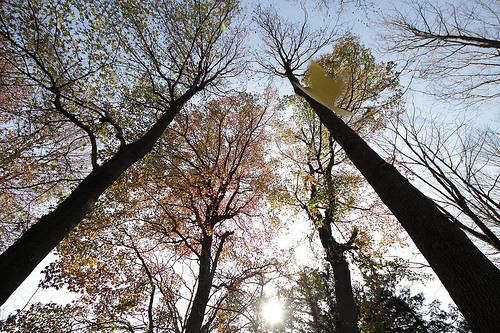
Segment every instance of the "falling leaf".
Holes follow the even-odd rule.
[[[313,61],[312,60],[309,68],[311,87],[304,87],[298,84],[295,85],[313,99],[336,113],[341,116],[350,115],[353,113],[333,105],[342,91],[345,83],[340,79],[333,81],[325,75],[325,71],[320,65]]]

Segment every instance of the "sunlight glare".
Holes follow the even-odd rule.
[[[262,314],[266,322],[270,324],[275,324],[281,321],[282,319],[283,311],[281,303],[277,300],[275,299],[271,299],[266,302],[262,308]]]

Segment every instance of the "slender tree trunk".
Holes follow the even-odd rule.
[[[358,333],[357,324],[357,309],[355,304],[352,290],[350,270],[348,263],[343,255],[340,255],[337,260],[331,262],[333,271],[335,292],[338,316],[338,320],[336,320],[336,331],[339,333]]]
[[[198,285],[192,305],[190,313],[186,323],[186,333],[202,333],[202,326],[213,280],[213,271],[211,268],[211,248],[213,240],[212,236],[210,236],[204,233],[202,243],[202,249],[200,259],[200,264],[198,278]]]
[[[295,88],[295,92],[306,99],[335,140],[341,145],[349,158],[375,190],[381,199],[397,218],[431,266],[474,331],[483,333],[498,332],[500,320],[500,271],[470,240],[465,233],[449,220],[434,203],[417,189],[391,165],[386,162],[374,151],[348,126],[330,110]],[[292,83],[299,84],[297,79],[288,69],[287,76]]]
[[[99,197],[109,186],[113,184],[126,169],[146,155],[161,136],[181,107],[183,103],[179,103],[169,108],[157,122],[142,138],[135,142],[124,146],[109,160],[99,167],[93,170],[78,186],[55,210],[44,216],[31,227],[12,245],[0,255],[0,300],[2,305],[35,268],[71,231],[89,212]],[[194,94],[194,90],[189,96],[185,95],[187,99]]]
[[[357,310],[352,289],[351,278],[349,266],[344,255],[343,245],[336,242],[332,235],[329,225],[318,227],[319,236],[323,247],[326,253],[327,260],[331,265],[333,272],[337,313],[336,326],[336,332],[341,333],[358,333],[357,324]],[[327,220],[322,223],[329,223]]]

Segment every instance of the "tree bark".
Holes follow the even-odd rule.
[[[439,278],[473,330],[477,332],[497,332],[500,319],[500,271],[471,241],[468,237],[441,212],[434,202],[425,196],[392,166],[386,162],[361,138],[357,134],[329,109],[321,105],[294,86],[300,82],[288,68],[286,75],[294,87],[295,93],[305,98],[334,138],[343,148],[346,154],[371,185],[382,200],[399,221]]]
[[[331,229],[328,224],[318,228],[320,239],[323,247],[326,253],[326,257],[332,268],[333,272],[337,313],[337,319],[335,320],[336,328],[336,332],[341,333],[358,333],[357,324],[357,309],[353,295],[349,265],[344,255],[345,250],[344,245],[336,242],[331,233]],[[322,223],[330,223],[328,220]]]
[[[338,318],[336,321],[336,332],[341,333],[358,333],[357,324],[357,310],[352,291],[351,278],[349,266],[344,256],[340,255],[337,260],[330,262],[333,270],[336,301],[337,306]]]
[[[124,146],[109,160],[92,171],[64,201],[53,211],[41,218],[32,226],[12,245],[0,255],[0,300],[2,305],[36,267],[71,231],[88,214],[99,197],[109,186],[113,184],[126,169],[146,155],[151,150],[182,106],[184,102],[194,95],[194,90],[188,92],[172,105],[141,139]]]
[[[334,286],[334,291],[336,302],[335,327],[335,331],[339,333],[358,333],[357,323],[358,321],[357,314],[357,310],[352,289],[350,270],[349,265],[345,257],[344,252],[352,248],[352,244],[357,234],[355,231],[348,243],[344,244],[338,243],[333,237],[331,229],[331,220],[326,212],[327,218],[321,218],[320,215],[316,215],[316,221],[320,221],[318,229],[319,237],[326,255],[326,259],[330,264],[333,270]]]
[[[200,264],[198,278],[198,285],[192,305],[191,310],[186,322],[186,333],[202,333],[202,326],[206,308],[208,302],[213,280],[213,271],[211,268],[211,249],[213,238],[205,233],[204,233],[202,241],[202,249],[200,259]]]

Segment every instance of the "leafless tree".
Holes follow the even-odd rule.
[[[487,99],[500,96],[497,86],[500,81],[499,75],[500,71],[500,2],[493,0],[483,0],[448,2],[439,5],[429,1],[424,2],[413,0],[405,4],[380,18],[386,28],[382,30],[381,35],[386,42],[388,50],[396,54],[403,54],[422,78],[432,79],[433,87],[435,88],[437,83],[441,84],[442,89],[435,89],[430,93],[446,97]]]
[[[416,177],[429,187],[441,209],[459,226],[464,230],[500,251],[500,241],[497,236],[500,225],[500,175],[498,162],[500,158],[498,154],[500,145],[498,133],[488,129],[471,129],[468,122],[462,122],[456,125],[450,122],[428,121],[409,116],[397,120],[395,133],[398,137],[394,142],[396,146],[396,160],[400,159],[401,165],[403,169]],[[401,148],[397,146],[398,142],[403,144]]]
[[[323,28],[316,30],[312,29],[307,23],[308,15],[304,9],[304,19],[303,23],[297,22],[291,22],[287,20],[281,20],[279,25],[275,25],[276,20],[280,19],[276,9],[258,6],[255,10],[254,20],[267,36],[272,36],[272,39],[262,39],[263,44],[258,50],[256,57],[258,63],[266,72],[283,77],[287,74],[279,63],[285,63],[294,71],[301,69],[311,58],[327,45],[331,45],[340,35],[337,30],[337,24],[330,24]]]

